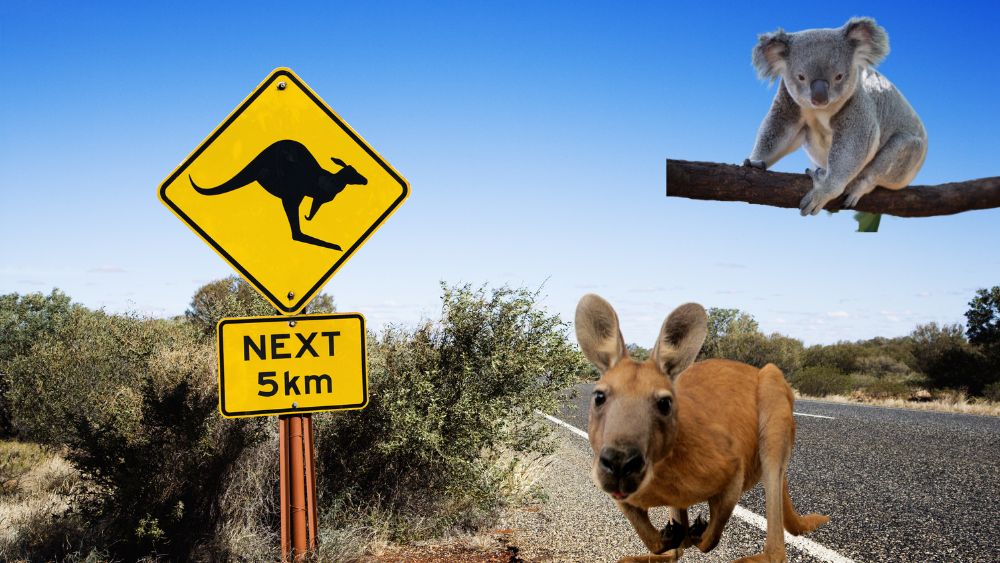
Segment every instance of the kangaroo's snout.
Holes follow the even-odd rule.
[[[618,448],[606,446],[601,449],[598,462],[601,473],[600,480],[602,487],[607,492],[617,499],[621,500],[637,490],[642,480],[642,476],[646,466],[645,459],[642,453],[637,448]]]
[[[602,470],[606,471],[615,477],[619,478],[632,476],[641,471],[646,464],[646,460],[642,456],[642,452],[634,448],[630,448],[622,450],[606,446],[601,449],[600,463]]]
[[[829,101],[829,94],[828,90],[829,84],[827,80],[818,79],[811,82],[810,87],[811,97],[811,101],[814,105],[819,106],[826,105]]]

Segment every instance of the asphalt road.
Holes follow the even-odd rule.
[[[797,436],[789,470],[791,496],[800,512],[820,512],[831,516],[831,523],[806,536],[813,542],[853,561],[972,562],[1000,562],[1000,518],[996,506],[1000,499],[1000,418],[894,409],[803,400],[796,401]],[[585,533],[582,544],[592,543],[573,560],[607,561],[644,552],[635,537],[619,538],[628,525],[609,499],[589,481],[589,443],[573,432],[560,427],[561,444],[556,478],[542,482],[550,496],[559,497],[570,487],[570,502],[583,506],[573,518],[582,530],[613,527],[604,541]],[[681,560],[723,560],[757,553],[763,545],[764,532],[746,520],[734,517],[728,526],[720,547],[709,558],[689,549]],[[581,385],[577,405],[567,405],[557,417],[569,424],[585,431],[591,385]],[[763,490],[758,486],[744,495],[739,505],[759,515],[764,515]],[[789,561],[817,561],[825,558],[794,546],[789,548]],[[558,527],[559,517],[550,513],[548,525]]]

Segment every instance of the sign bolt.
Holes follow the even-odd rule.
[[[292,404],[292,408],[297,408],[297,402],[293,402]]]
[[[282,81],[277,84],[277,86],[278,90],[282,90],[286,89],[287,84],[283,81]]]
[[[290,301],[291,300],[295,297],[295,293],[293,291],[289,291],[287,295],[287,297]]]
[[[290,320],[288,324],[289,324],[290,327],[295,327],[296,325],[296,321],[294,320]]]

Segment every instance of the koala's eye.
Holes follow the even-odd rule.
[[[800,82],[804,82],[806,79],[806,78],[803,74],[799,74],[798,73],[797,78]]]
[[[838,82],[842,80],[843,79],[843,75],[841,72],[834,77],[834,80]]]
[[[604,392],[600,391],[594,391],[593,394],[594,405],[598,407],[602,405],[606,400],[606,396]]]
[[[668,396],[665,396],[658,399],[656,403],[657,410],[663,415],[667,415],[670,414],[672,407],[672,397]]]

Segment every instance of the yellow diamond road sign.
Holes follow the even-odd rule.
[[[362,409],[368,403],[364,317],[357,313],[297,316],[292,320],[287,317],[224,318],[217,325],[218,347],[219,409],[225,417],[240,417],[306,413],[333,410]]]
[[[408,183],[288,68],[274,70],[160,186],[158,198],[283,313],[298,313],[329,279],[409,195]]]

